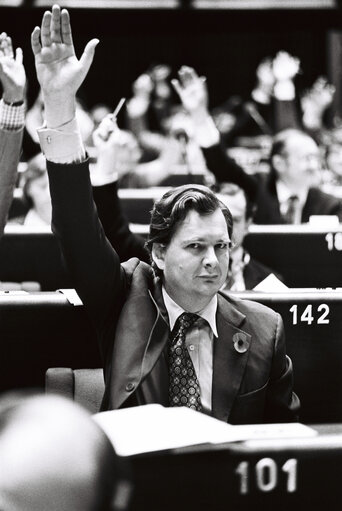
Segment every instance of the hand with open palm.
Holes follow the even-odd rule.
[[[95,48],[99,41],[95,38],[88,42],[80,59],[76,58],[73,42],[69,14],[66,9],[61,10],[58,5],[53,5],[52,12],[46,11],[43,16],[41,28],[35,27],[31,36],[31,44],[34,55],[37,75],[43,94],[46,120],[49,127],[59,126],[68,121],[75,115],[75,94],[83,82],[89,70],[94,56]]]

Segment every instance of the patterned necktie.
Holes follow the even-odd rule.
[[[176,323],[176,328],[172,331],[177,332],[171,338],[169,346],[169,402],[170,406],[185,406],[198,411],[202,410],[199,384],[192,361],[185,343],[185,338],[186,332],[195,322],[200,316],[190,313],[183,313],[178,319]]]
[[[298,206],[299,200],[298,196],[294,195],[289,197],[288,202],[288,207],[286,212],[284,216],[284,219],[287,224],[292,224],[296,223],[295,218],[296,220],[296,214]]]

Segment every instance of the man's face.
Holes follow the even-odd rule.
[[[160,254],[156,262],[159,268],[165,273],[163,282],[166,290],[176,303],[186,309],[195,312],[206,305],[222,286],[227,276],[229,260],[229,236],[225,218],[221,210],[217,208],[215,212],[201,216],[196,210],[190,210],[183,222],[179,224],[169,244],[161,249]]]
[[[246,210],[247,206],[246,199],[244,192],[240,189],[236,191],[236,193],[231,194],[231,184],[227,185],[227,192],[225,192],[225,187],[224,183],[221,187],[220,191],[217,195],[217,198],[226,205],[229,209],[232,215],[234,228],[233,231],[233,236],[232,240],[235,248],[237,248],[241,246],[245,237],[247,233],[250,222],[246,218]]]
[[[283,171],[279,176],[284,182],[284,183],[293,188],[298,186],[299,188],[315,186],[319,183],[319,172],[321,168],[319,148],[318,147],[314,140],[307,136],[300,135],[296,136],[292,136],[288,141],[282,155],[283,165]]]

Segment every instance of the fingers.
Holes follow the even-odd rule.
[[[64,8],[61,12],[61,33],[63,42],[68,45],[72,45],[73,44],[71,27],[70,21],[70,17],[68,11]]]
[[[40,53],[42,48],[40,42],[40,28],[37,26],[36,26],[33,31],[31,35],[31,45],[34,56]]]
[[[11,37],[7,36],[6,39],[5,52],[5,56],[12,58],[14,58],[14,54],[13,49]]]
[[[51,20],[50,31],[51,37],[51,41],[56,43],[60,43],[62,42],[61,31],[61,14],[60,7],[57,5],[53,5],[52,10]]]
[[[17,48],[16,51],[15,59],[18,64],[22,64],[23,62],[23,52],[21,48]]]
[[[0,53],[2,57],[5,57],[14,58],[14,56],[12,42],[11,38],[4,32],[0,34]]]
[[[51,24],[52,16],[51,12],[45,10],[42,21],[40,34],[41,38],[41,43],[42,47],[49,46],[50,46],[52,42],[51,39],[51,32],[50,28]]]
[[[175,90],[177,94],[181,97],[183,90],[181,85],[178,79],[173,79],[172,78],[171,83]]]
[[[96,47],[100,40],[96,39],[92,39],[92,40],[88,42],[80,59],[80,63],[82,67],[84,73],[84,77],[86,75],[92,63],[94,56]]]

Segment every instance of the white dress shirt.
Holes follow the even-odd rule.
[[[295,193],[291,190],[281,181],[277,179],[276,184],[276,189],[279,202],[280,206],[280,213],[285,216],[289,205],[289,199],[295,195],[298,197],[298,201],[296,205],[295,215],[295,219],[294,224],[301,224],[302,213],[307,197],[307,190],[299,190]]]
[[[193,363],[197,378],[199,382],[202,408],[205,413],[210,414],[212,407],[212,390],[214,337],[218,338],[216,322],[217,300],[216,294],[206,307],[200,311],[196,312],[202,319],[199,320],[186,332],[185,343]],[[176,304],[163,287],[162,292],[165,305],[169,319],[171,332],[179,316],[186,311]]]

